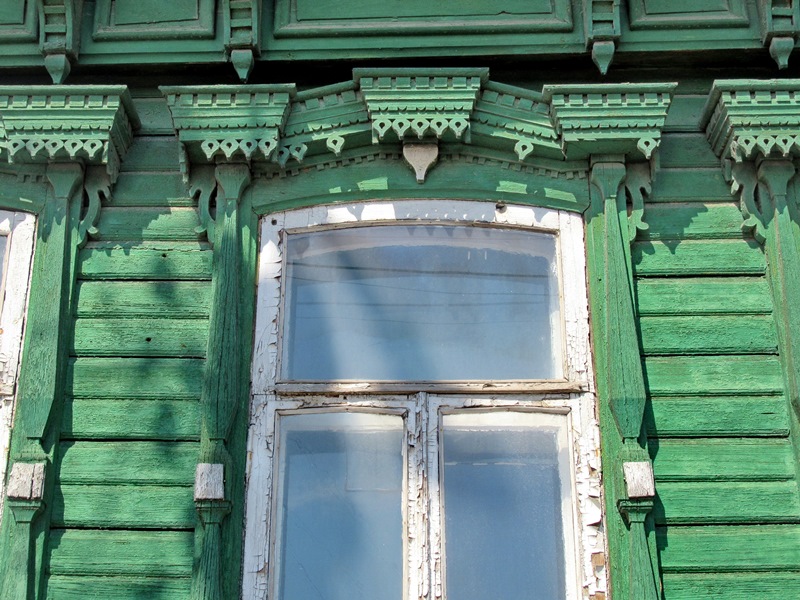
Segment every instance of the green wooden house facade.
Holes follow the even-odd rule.
[[[283,443],[291,415],[349,413],[401,417],[404,442],[398,580],[383,582],[389,598],[444,599],[456,585],[444,537],[448,464],[439,454],[449,415],[484,414],[553,419],[564,436],[559,499],[559,580],[546,598],[633,600],[774,599],[800,596],[800,71],[793,49],[800,32],[800,4],[795,0],[467,0],[461,2],[277,0],[7,0],[0,4],[0,240],[5,250],[0,340],[1,599],[297,599],[280,564],[287,532],[275,532],[288,512]],[[415,235],[454,230],[513,232],[553,240],[554,312],[548,313],[553,369],[507,375],[362,376],[292,375],[295,331],[289,321],[292,238],[400,224]],[[523,351],[498,333],[501,350],[485,352],[506,362]],[[452,246],[495,250],[507,243],[469,240]],[[479,564],[493,564],[486,552],[467,546]],[[515,598],[545,597],[522,586]],[[342,566],[340,580],[360,578]],[[344,597],[317,589],[319,599]]]

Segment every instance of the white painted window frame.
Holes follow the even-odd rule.
[[[572,465],[572,519],[575,542],[566,544],[568,600],[584,598],[607,589],[600,473],[599,434],[591,367],[582,215],[539,207],[464,200],[380,200],[362,203],[318,206],[268,215],[261,220],[255,339],[246,482],[246,520],[242,598],[264,600],[272,596],[270,521],[274,511],[272,474],[277,412],[284,411],[405,409],[407,435],[418,440],[408,451],[407,536],[407,570],[405,598],[441,598],[443,592],[438,481],[438,424],[440,411],[465,409],[539,411],[564,414],[570,430]],[[536,381],[448,382],[375,382],[303,384],[279,381],[279,347],[282,294],[281,278],[284,262],[282,247],[286,232],[406,222],[496,226],[548,232],[557,236],[565,379]],[[425,477],[432,494],[424,494],[425,507],[415,489]],[[433,535],[413,530],[424,519],[431,519]]]
[[[0,329],[0,519],[2,519],[2,510],[5,497],[5,483],[11,430],[13,422],[16,399],[16,386],[22,349],[23,335],[28,296],[35,235],[35,217],[29,213],[0,210],[0,235],[8,236],[2,280],[0,283]]]

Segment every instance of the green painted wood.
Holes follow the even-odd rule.
[[[698,278],[639,279],[636,284],[639,315],[671,315],[742,314],[769,314],[772,310],[768,283],[764,277],[696,277]]]
[[[210,280],[212,256],[206,245],[197,243],[185,243],[175,242],[167,244],[150,243],[150,245],[138,244],[119,246],[88,245],[79,252],[79,275],[85,279],[120,279],[137,280],[141,279],[160,280]]]
[[[74,336],[71,350],[74,356],[201,357],[205,356],[208,334],[208,321],[204,319],[141,319],[137,318],[117,319],[79,319],[75,321]]]
[[[675,95],[668,114],[666,120],[664,128],[665,133],[697,132],[700,131],[700,117],[707,101],[708,85],[706,82],[706,88],[699,94],[691,94],[682,81],[678,89],[679,93]]]
[[[683,168],[663,169],[657,171],[653,186],[653,191],[648,199],[649,203],[670,202],[727,203],[731,202],[730,185],[725,181],[721,168],[717,167],[687,169]]]
[[[49,577],[48,582],[47,600],[189,600],[190,579],[186,578],[130,577],[106,576],[107,577],[67,576],[60,575]]]
[[[639,277],[677,275],[681,276],[700,275],[760,275],[765,272],[766,266],[764,255],[758,249],[756,242],[749,240],[714,240],[710,241],[637,242],[633,244],[633,257],[636,273]]]
[[[725,572],[748,571],[796,571],[800,560],[800,525],[766,525],[762,526],[712,526],[659,528],[658,535],[661,561],[664,572]]]
[[[138,132],[142,136],[164,135],[169,136],[174,135],[174,128],[170,113],[162,96],[157,90],[138,90],[133,96],[133,105],[141,121],[141,127]]]
[[[774,323],[772,315],[758,316],[751,315],[725,316],[674,316],[641,317],[640,328],[643,352],[647,355],[663,355],[777,353],[777,342]]]
[[[198,402],[190,400],[123,400],[111,399],[95,400],[66,398],[62,415],[62,439],[133,440],[182,440],[199,441],[200,433],[200,411]]]
[[[190,241],[200,239],[200,235],[195,230],[200,224],[197,211],[192,208],[139,207],[125,208],[116,208],[108,207],[102,211],[98,225],[99,233],[96,239],[114,241],[145,240],[161,240]]]
[[[60,481],[61,485],[89,484],[94,485],[163,485],[184,486],[193,485],[199,444],[188,442],[141,442],[137,441],[117,442],[63,442],[61,446]]]
[[[137,358],[78,358],[70,360],[67,376],[67,390],[74,398],[105,398],[118,399],[122,398],[143,399],[150,398],[161,399],[199,399],[203,364],[204,360],[196,359]]]
[[[767,523],[800,523],[800,504],[796,481],[774,482],[658,482],[658,499],[654,513],[657,524],[744,524]]]
[[[645,421],[649,437],[656,437],[755,436],[787,436],[789,432],[789,416],[785,397],[780,395],[760,397],[652,397],[650,405],[650,410],[646,412]]]
[[[114,207],[154,206],[161,207],[167,206],[174,207],[192,207],[197,203],[188,196],[187,188],[180,174],[176,172],[122,172],[113,190],[113,198],[112,202]]]
[[[719,168],[719,159],[712,150],[704,134],[699,131],[695,133],[670,133],[663,136],[659,149],[660,168]],[[670,114],[675,108],[676,97],[671,105]],[[679,110],[684,107],[678,106]]]
[[[94,575],[113,576],[124,575],[148,577],[185,577],[191,570],[194,533],[189,531],[169,531],[157,532],[122,530],[87,530],[55,529],[51,532],[51,551],[49,572],[54,575]]]
[[[95,317],[129,318],[133,317],[183,319],[207,318],[209,314],[211,289],[209,284],[205,282],[175,281],[83,281],[78,284],[76,292],[77,297],[75,313],[78,318]]]
[[[790,480],[795,476],[791,441],[787,439],[726,439],[712,439],[690,440],[651,440],[650,449],[657,481],[769,481]]]
[[[193,499],[193,490],[192,486],[178,487],[172,486],[168,487],[144,485],[62,485],[57,488],[52,519],[52,527],[86,528],[187,529],[194,527],[196,516]]]
[[[760,394],[783,394],[783,384],[780,367],[780,362],[777,356],[734,356],[695,356],[649,357],[645,360],[645,369],[649,390],[652,395],[673,396],[723,395]]]
[[[164,172],[176,170],[180,150],[177,137],[153,136],[138,136],[132,144],[124,161],[121,166],[121,172],[152,171],[159,171]]]
[[[645,213],[649,228],[638,237],[644,239],[679,240],[725,238],[743,238],[741,209],[732,203],[709,204],[695,203],[670,203],[648,204]]]
[[[741,573],[719,574],[700,573],[696,574],[678,573],[665,573],[663,578],[666,598],[670,600],[715,600],[722,598],[729,600],[783,600],[794,597],[800,597],[800,572],[779,573],[768,572],[764,573]]]

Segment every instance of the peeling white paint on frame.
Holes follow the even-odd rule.
[[[35,234],[35,217],[28,213],[0,211],[0,235],[7,237],[4,265],[0,265],[0,273],[4,272],[3,280],[0,280],[0,305],[0,519],[2,519],[10,436],[14,415],[17,379],[21,352]]]
[[[419,505],[438,495],[438,463],[436,407],[431,411],[420,407],[457,406],[467,408],[555,411],[568,415],[571,430],[572,480],[571,516],[577,535],[571,545],[573,586],[568,598],[590,598],[599,593],[608,596],[602,503],[599,434],[591,368],[582,217],[578,214],[535,207],[467,201],[412,200],[320,206],[270,215],[262,219],[253,372],[253,387],[248,444],[247,489],[243,598],[265,599],[270,596],[270,519],[276,411],[309,407],[333,409],[373,409],[402,405],[410,412],[407,499],[407,598],[438,598],[442,597],[441,520],[438,509]],[[512,382],[493,382],[491,391],[479,384],[437,386],[402,382],[395,385],[373,382],[308,386],[281,383],[278,379],[283,235],[287,231],[411,221],[448,224],[485,224],[552,232],[558,236],[563,352],[565,380],[519,385]]]

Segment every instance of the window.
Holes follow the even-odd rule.
[[[362,598],[400,600],[423,597],[474,600],[489,598],[574,599],[604,589],[603,554],[597,433],[589,374],[588,331],[581,218],[566,212],[474,202],[402,201],[315,208],[272,215],[262,221],[249,457],[244,597],[286,600]]]
[[[5,497],[3,487],[6,473],[11,426],[13,421],[14,403],[26,305],[34,238],[35,220],[31,214],[0,211],[0,517],[2,513],[2,504]]]

